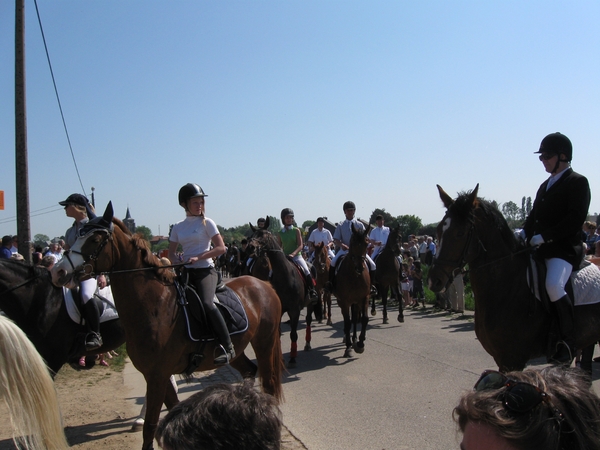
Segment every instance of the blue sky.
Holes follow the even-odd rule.
[[[592,191],[591,213],[600,212],[600,182],[594,174],[600,143],[600,34],[598,1],[250,1],[126,1],[37,0],[64,114],[83,186],[77,176],[56,101],[33,1],[26,0],[27,113],[31,220],[32,235],[61,236],[71,223],[56,202],[84,189],[89,196],[93,185],[98,210],[112,200],[117,217],[123,218],[128,207],[137,224],[148,226],[154,234],[167,234],[169,225],[184,218],[176,199],[179,187],[188,182],[198,182],[208,194],[207,215],[224,227],[237,226],[265,215],[278,216],[283,207],[293,207],[298,223],[323,215],[335,222],[343,218],[343,201],[354,200],[358,216],[367,219],[375,208],[383,208],[393,215],[413,214],[426,223],[439,222],[444,212],[435,184],[440,184],[451,196],[480,184],[480,195],[501,203],[533,196],[546,175],[534,152],[545,135],[559,130],[571,138],[574,146],[573,168],[589,178]],[[0,212],[0,235],[17,233],[14,163],[14,1],[0,3],[0,148],[6,209]]]

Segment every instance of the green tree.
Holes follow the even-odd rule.
[[[309,228],[317,221],[311,220],[306,220],[302,225],[301,228],[300,226],[301,230],[303,230],[307,228]]]
[[[47,235],[43,234],[36,234],[33,239],[34,246],[38,246],[45,247],[50,240],[50,239]]]
[[[421,227],[416,234],[421,236],[424,235],[431,236],[435,238],[437,235],[437,229],[438,223],[430,223],[432,224],[428,224]]]
[[[376,208],[372,213],[369,219],[369,223],[371,224],[375,224],[376,222],[375,218],[379,215],[383,216],[385,225],[391,228],[396,226],[397,222],[397,219],[390,214],[391,213],[386,212],[384,208]]]
[[[149,242],[150,242],[153,236],[151,230],[147,227],[143,225],[139,225],[141,226],[136,226],[135,230],[137,234],[140,234],[143,238]]]
[[[164,240],[152,246],[152,250],[153,252],[158,254],[163,250],[168,249],[169,245],[169,241],[165,240]]]
[[[422,222],[420,218],[416,216],[412,215],[402,215],[395,218],[400,227],[400,232],[404,241],[406,241],[407,237],[412,234],[417,234],[422,227]]]
[[[519,209],[517,205],[513,202],[511,201],[507,201],[509,202],[505,202],[502,206],[502,212],[507,221],[513,221],[517,220],[519,213]]]

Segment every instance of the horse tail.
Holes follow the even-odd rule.
[[[8,406],[9,413],[14,430],[13,437],[16,447],[28,450],[61,450],[69,448],[63,429],[57,396],[52,378],[44,361],[23,331],[7,318],[0,314],[0,398],[4,398]]]
[[[275,330],[275,335],[274,344],[271,352],[270,361],[271,369],[270,374],[270,379],[268,383],[271,387],[273,392],[271,394],[280,402],[284,400],[282,384],[282,375],[285,368],[284,357],[283,359],[279,327],[279,323]]]

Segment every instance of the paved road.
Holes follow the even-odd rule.
[[[365,353],[349,359],[343,357],[341,312],[337,306],[334,310],[334,325],[316,324],[313,328],[313,350],[299,353],[297,369],[289,369],[284,379],[285,402],[282,406],[284,421],[294,443],[290,448],[307,448],[311,450],[352,449],[446,449],[458,448],[458,440],[451,414],[461,392],[471,388],[483,369],[496,367],[492,359],[479,344],[474,334],[472,316],[452,315],[431,309],[406,312],[406,323],[398,323],[393,312],[389,324],[383,326],[380,312],[369,323]],[[201,388],[203,383],[236,376],[232,369],[225,368],[198,378],[200,384],[180,385],[181,398]],[[282,343],[286,359],[289,351],[289,327],[283,325]],[[600,365],[595,364],[594,383],[596,392],[600,392]],[[304,347],[304,327],[300,332],[299,349]],[[531,361],[534,366],[544,361]]]

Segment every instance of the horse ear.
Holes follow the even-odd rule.
[[[113,211],[112,201],[109,201],[108,205],[107,206],[103,215],[103,220],[108,224],[112,223],[112,219],[114,215],[114,209]]]
[[[268,215],[266,217],[264,229],[267,229],[268,231],[270,224],[270,219]]]
[[[440,185],[436,185],[438,189],[440,196],[441,199],[444,205],[447,209],[454,203],[454,201],[443,189]]]
[[[249,222],[250,228],[253,233],[257,232],[256,231],[255,227],[253,226],[251,222]]]
[[[477,196],[479,187],[479,184],[477,184],[473,191],[471,193],[469,197],[469,198],[474,206],[477,200]]]

